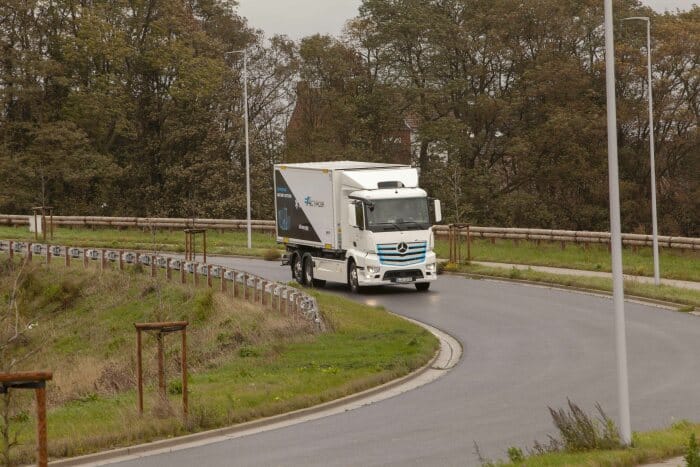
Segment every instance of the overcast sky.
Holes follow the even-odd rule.
[[[268,37],[277,34],[285,34],[294,39],[317,33],[336,35],[340,33],[345,22],[356,15],[360,0],[239,0],[239,13],[248,19],[250,26],[263,30]],[[658,11],[662,12],[666,10],[687,9],[694,3],[700,4],[700,0],[642,0],[643,4],[649,5]]]

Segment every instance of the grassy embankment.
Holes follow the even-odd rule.
[[[430,333],[385,311],[321,293],[317,297],[329,332],[315,333],[313,325],[298,316],[262,309],[225,293],[152,279],[133,270],[123,273],[74,267],[69,271],[55,262],[49,267],[32,263],[20,288],[22,325],[32,323],[32,328],[13,351],[16,356],[37,350],[13,370],[51,369],[55,380],[49,383],[49,449],[51,457],[70,456],[228,425],[321,403],[386,382],[420,367],[432,357],[439,343]],[[169,400],[164,404],[155,393],[155,337],[144,339],[145,379],[147,383],[146,412],[142,418],[137,415],[135,388],[135,332],[132,323],[156,320],[188,320],[188,361],[190,369],[190,417],[185,425],[180,418],[181,385],[179,381],[180,346],[178,337],[166,337],[166,360]],[[34,449],[34,418],[30,391],[13,391],[11,425],[21,444],[11,452],[17,462],[32,462]],[[6,301],[15,273],[8,271],[7,257],[3,257],[0,292]]]
[[[685,421],[681,421],[666,429],[633,434],[633,447],[627,449],[609,450],[599,450],[583,452],[561,453],[552,453],[527,457],[523,461],[513,462],[492,462],[493,466],[514,466],[539,467],[570,466],[585,466],[589,467],[604,466],[630,467],[646,463],[651,463],[685,454],[691,433],[700,436],[700,424],[693,424]]]

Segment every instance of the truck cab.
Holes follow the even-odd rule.
[[[413,284],[418,291],[427,291],[431,282],[438,278],[432,225],[441,220],[440,202],[428,197],[426,191],[418,187],[418,170],[409,166],[353,162],[337,162],[281,165],[276,167],[276,204],[278,241],[287,247],[286,259],[296,280],[305,285],[322,286],[327,281],[347,283],[352,290],[357,292],[367,286]],[[279,234],[286,231],[293,234],[287,237]]]

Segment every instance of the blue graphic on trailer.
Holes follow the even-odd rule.
[[[283,231],[288,231],[290,227],[291,223],[291,217],[288,213],[288,209],[286,208],[279,209],[277,214],[278,222],[278,227]]]

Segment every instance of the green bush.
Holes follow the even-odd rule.
[[[583,411],[579,406],[567,399],[568,405],[568,411],[564,409],[556,409],[549,408],[555,426],[559,431],[563,448],[569,452],[587,451],[597,449],[608,450],[617,449],[622,447],[618,430],[613,421],[605,413],[598,402],[595,406],[599,415],[598,419],[594,419]]]
[[[700,449],[697,442],[695,434],[691,433],[685,457],[684,457],[687,467],[700,467]]]
[[[263,259],[267,261],[275,261],[281,258],[281,251],[277,249],[273,248],[271,248],[264,251],[263,255]]]

